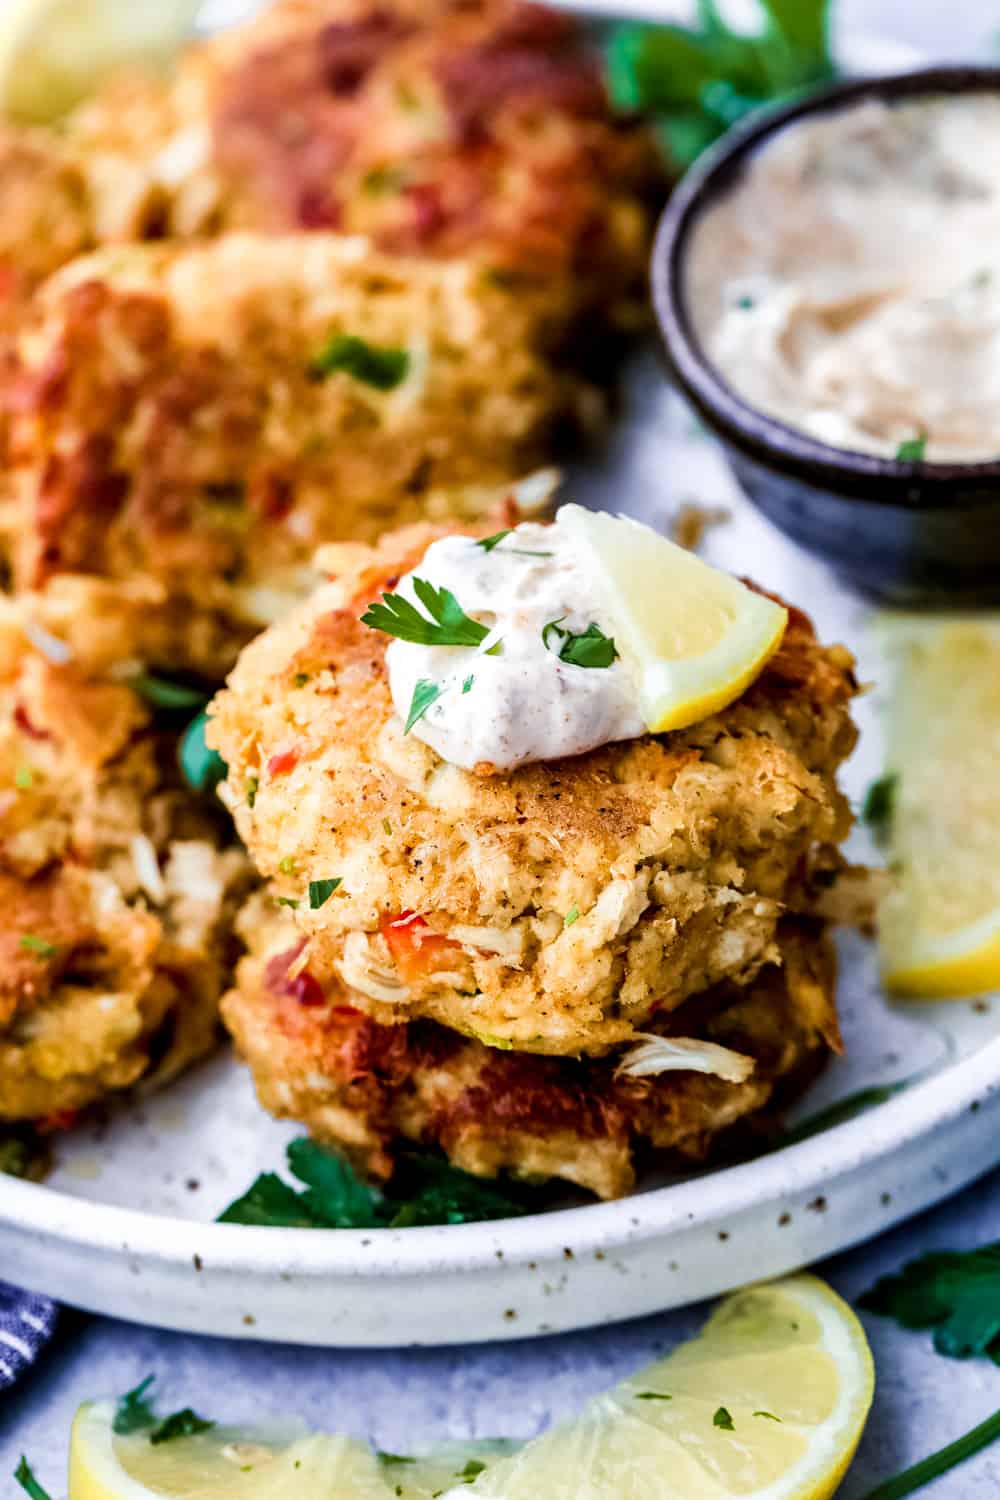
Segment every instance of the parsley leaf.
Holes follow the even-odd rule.
[[[486,1464],[479,1460],[473,1459],[469,1459],[464,1466],[462,1470],[457,1472],[455,1477],[465,1483],[470,1484],[482,1473],[486,1470]]]
[[[564,928],[568,928],[573,925],[578,920],[580,915],[578,907],[574,904],[567,912],[564,917],[563,922]]]
[[[227,766],[221,755],[215,750],[208,747],[205,736],[208,719],[206,712],[202,711],[188,726],[181,739],[178,750],[179,763],[186,782],[194,792],[211,793],[227,775]]]
[[[673,1399],[670,1394],[652,1391],[637,1392],[635,1399],[646,1401],[669,1401]]]
[[[767,1419],[779,1423],[783,1420],[774,1414],[768,1411],[762,1410],[756,1410],[751,1414],[755,1417]]]
[[[926,431],[922,431],[915,436],[899,443],[895,453],[895,459],[899,462],[913,463],[923,461],[929,436]]]
[[[155,1426],[157,1419],[151,1402],[145,1396],[155,1382],[155,1375],[150,1374],[135,1387],[120,1398],[117,1404],[112,1425],[113,1433],[120,1435],[126,1435],[142,1429]]]
[[[512,529],[508,528],[497,533],[489,537],[477,540],[475,545],[481,548],[484,552],[489,553],[502,541],[508,536],[512,534]]]
[[[907,1264],[899,1273],[882,1278],[859,1302],[867,1310],[893,1318],[908,1329],[934,1329],[934,1346],[939,1354],[958,1359],[984,1354],[1000,1365],[1000,1240],[966,1252],[935,1251],[922,1256]]]
[[[419,679],[415,686],[408,714],[404,728],[404,735],[409,733],[415,725],[426,713],[431,706],[446,691],[443,686],[428,679]]]
[[[361,618],[361,623],[402,640],[427,645],[477,647],[489,635],[488,628],[465,614],[454,595],[446,588],[437,589],[428,581],[414,577],[413,583],[414,592],[428,614],[422,614],[410,600],[399,594],[383,594],[381,603],[372,603]]]
[[[409,353],[404,349],[374,345],[357,336],[341,333],[333,336],[309,364],[309,374],[315,379],[322,379],[333,373],[344,372],[361,382],[382,391],[389,391],[399,386],[405,379],[409,371],[411,361]]]
[[[890,772],[872,782],[867,789],[862,806],[862,819],[871,829],[876,839],[883,842],[888,838],[891,828],[899,782],[899,773]]]
[[[193,1436],[207,1431],[216,1426],[214,1421],[201,1418],[190,1408],[184,1408],[166,1417],[151,1433],[149,1441],[153,1445],[159,1445],[179,1438]]]
[[[261,1174],[243,1197],[232,1203],[220,1217],[220,1221],[281,1227],[324,1228],[392,1228],[501,1219],[532,1211],[538,1196],[528,1188],[495,1185],[466,1173],[430,1153],[411,1152],[401,1156],[391,1183],[383,1191],[364,1182],[340,1154],[304,1138],[292,1142],[287,1149],[289,1168],[305,1189],[294,1189],[274,1173]]]
[[[27,765],[19,765],[15,771],[15,785],[18,790],[28,790],[32,788],[34,779],[32,768]]]
[[[619,655],[614,640],[604,635],[597,624],[592,622],[582,634],[575,634],[561,628],[561,619],[548,622],[542,629],[543,645],[551,651],[550,637],[554,635],[561,641],[558,651],[559,660],[584,668],[609,668]]]
[[[471,674],[463,680],[461,691],[463,695],[467,694],[471,689],[475,680],[474,674]]]
[[[313,910],[319,910],[342,883],[342,877],[310,881],[308,889],[309,907]]]
[[[137,694],[154,707],[167,710],[197,710],[203,708],[212,695],[202,686],[156,674],[147,673],[131,678],[129,684]]]
[[[58,951],[57,945],[32,933],[24,933],[19,938],[19,948],[24,951],[32,952],[44,959],[50,958],[56,955]]]
[[[730,1413],[725,1407],[720,1406],[713,1415],[713,1426],[728,1431],[734,1431],[734,1424]]]
[[[640,110],[653,113],[666,155],[676,168],[687,167],[711,142],[750,111],[835,76],[827,38],[828,0],[762,0],[765,26],[751,33],[730,29],[713,0],[699,0],[697,26],[622,24],[611,30],[607,55],[609,84],[615,105],[627,111]]]
[[[49,1494],[39,1482],[25,1456],[22,1455],[14,1474],[15,1480],[29,1496],[33,1500],[51,1500]]]

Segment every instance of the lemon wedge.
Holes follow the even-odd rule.
[[[118,1436],[113,1431],[115,1404],[97,1401],[79,1408],[71,1436],[69,1500],[154,1500],[157,1496],[182,1500],[281,1500],[292,1494],[299,1500],[430,1500],[457,1483],[466,1486],[490,1464],[516,1447],[512,1443],[480,1441],[441,1445],[420,1459],[372,1452],[365,1443],[341,1435],[307,1434],[301,1422],[275,1423],[250,1429],[218,1426],[194,1435],[153,1446],[146,1430]]]
[[[21,123],[44,123],[59,117],[88,95],[103,78],[120,67],[137,63],[158,67],[170,61],[184,40],[201,0],[4,0],[0,8],[0,114]]]
[[[647,729],[654,734],[684,728],[727,706],[751,684],[779,645],[787,624],[786,610],[651,530],[627,518],[592,512],[570,503],[559,508],[559,523],[588,555],[603,605],[614,625],[613,635],[618,649],[636,673],[640,706]]]
[[[825,1500],[834,1493],[857,1447],[873,1397],[873,1365],[864,1333],[851,1310],[822,1282],[807,1275],[742,1291],[723,1301],[698,1338],[591,1403],[582,1416],[529,1442],[516,1454],[492,1465],[472,1484],[446,1490],[447,1500],[539,1500],[730,1500]]]
[[[887,829],[887,852],[893,882],[879,918],[882,965],[887,987],[898,994],[921,998],[963,997],[1000,987],[1000,617],[918,617],[884,616],[876,623],[891,682],[886,749],[892,810]]]

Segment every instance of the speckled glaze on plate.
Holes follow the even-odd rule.
[[[848,1050],[801,1103],[800,1117],[872,1083],[916,1079],[905,1091],[848,1123],[756,1161],[676,1182],[647,1181],[632,1198],[497,1223],[381,1232],[267,1230],[211,1222],[260,1170],[281,1167],[285,1142],[298,1132],[259,1111],[244,1069],[222,1055],[163,1094],[134,1100],[59,1145],[57,1169],[43,1186],[0,1176],[0,1277],[100,1313],[192,1332],[330,1346],[393,1346],[513,1339],[611,1322],[694,1301],[760,1277],[783,1273],[870,1237],[943,1198],[1000,1162],[1000,999],[890,1008],[881,993],[871,944],[850,933],[841,940],[840,1008]],[[740,494],[719,452],[663,380],[653,353],[638,358],[629,374],[624,415],[603,458],[572,475],[568,493],[582,503],[630,512],[660,528],[691,502],[730,514],[706,533],[702,555],[783,593],[810,611],[823,638],[844,640],[857,652],[863,682],[879,678],[863,606],[843,592],[826,566],[794,549]],[[861,700],[862,741],[844,781],[855,802],[881,765],[878,691]],[[872,854],[860,833],[852,851],[860,859]],[[876,55],[856,41],[852,56]]]

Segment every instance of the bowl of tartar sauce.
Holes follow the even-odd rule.
[[[661,222],[653,257],[654,300],[667,359],[682,390],[721,440],[741,487],[774,523],[866,594],[892,604],[1000,602],[1000,68],[940,68],[849,82],[756,116],[706,154],[676,190]]]

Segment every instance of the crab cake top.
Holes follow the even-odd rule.
[[[224,793],[253,858],[309,940],[303,963],[336,970],[376,1020],[398,1020],[424,1015],[499,1045],[555,1053],[601,1052],[626,1039],[652,1015],[725,978],[745,984],[772,955],[776,920],[785,907],[808,905],[812,876],[839,864],[833,848],[851,822],[834,773],[856,740],[847,705],[855,689],[848,653],[820,647],[805,616],[793,613],[784,641],[757,681],[732,706],[684,731],[627,740],[569,759],[525,765],[508,774],[484,777],[453,767],[410,734],[394,711],[385,666],[386,638],[358,620],[367,603],[415,565],[444,529],[422,526],[385,538],[377,548],[327,548],[324,561],[334,577],[308,603],[248,647],[215,706],[210,737],[230,767]]]
[[[20,341],[19,363],[2,381],[10,417],[10,455],[0,517],[18,591],[40,591],[38,614],[54,632],[80,637],[91,614],[108,608],[128,629],[115,650],[222,678],[244,640],[312,588],[311,554],[322,541],[375,537],[381,529],[427,515],[475,516],[496,502],[493,486],[512,481],[544,453],[550,423],[573,401],[575,386],[547,364],[538,312],[471,262],[421,263],[373,255],[365,241],[328,235],[281,237],[231,235],[200,245],[119,246],[79,259],[50,281],[38,299],[37,320]],[[120,581],[137,604],[131,613],[120,593],[100,601],[92,590],[63,609],[64,579]]]

